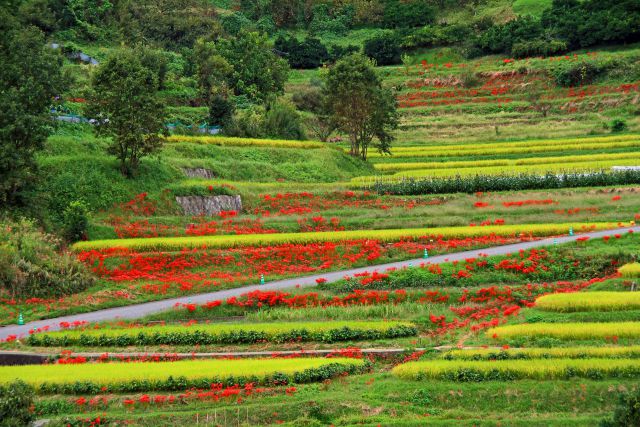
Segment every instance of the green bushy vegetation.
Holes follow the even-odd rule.
[[[34,402],[35,392],[34,388],[22,381],[16,381],[6,384],[0,384],[0,426],[5,427],[20,427],[28,425],[35,420],[35,415],[32,411],[32,407]]]
[[[60,243],[54,236],[46,234],[38,229],[33,222],[23,220],[18,222],[8,221],[0,221],[0,286],[10,297],[15,299],[60,297],[85,290],[95,282],[93,275],[87,270],[85,265],[75,259],[73,255],[66,253],[60,253]]]

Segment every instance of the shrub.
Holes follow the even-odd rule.
[[[432,23],[435,19],[435,11],[431,3],[426,0],[384,0],[383,26],[390,28],[404,28],[422,26]]]
[[[542,33],[542,26],[539,19],[529,16],[523,16],[503,24],[492,26],[482,33],[478,41],[478,46],[484,51],[490,53],[511,53],[514,44],[523,43],[532,40],[538,39]]]
[[[401,51],[399,39],[393,32],[387,31],[364,41],[364,54],[375,60],[378,66],[392,65],[401,63]]]
[[[6,289],[14,298],[57,297],[81,291],[87,288],[94,283],[95,279],[88,271],[85,265],[75,259],[72,255],[59,252],[59,242],[55,237],[41,232],[31,221],[23,220],[18,222],[0,222],[0,286]]]
[[[539,40],[526,41],[515,43],[513,44],[511,52],[512,56],[516,58],[523,58],[537,56],[544,56],[544,57],[558,54],[567,50],[567,46],[566,42],[558,40],[549,40],[537,39]]]
[[[302,120],[300,115],[291,103],[281,101],[277,101],[269,105],[266,110],[264,117],[264,132],[267,137],[272,138],[278,138],[290,140],[304,140],[306,137],[302,124]]]
[[[231,119],[235,110],[235,105],[229,98],[219,94],[215,94],[210,99],[208,107],[208,124],[224,127]]]
[[[625,131],[628,127],[627,122],[621,119],[615,119],[610,122],[609,127],[612,133],[616,133]]]
[[[284,54],[291,67],[297,69],[310,69],[319,67],[329,59],[329,53],[325,45],[317,38],[309,37],[301,42],[294,37],[285,38],[281,36],[275,41],[274,48]]]
[[[595,79],[603,74],[607,71],[607,67],[591,62],[581,62],[579,63],[571,64],[557,68],[553,72],[556,83],[560,86],[569,87],[585,85],[593,83]]]
[[[19,380],[5,385],[0,385],[0,427],[23,427],[31,424],[35,417],[32,409],[35,393],[34,388],[22,381]]]
[[[629,392],[621,393],[619,403],[614,412],[612,419],[608,419],[601,421],[600,426],[603,427],[635,427],[640,426],[640,390],[636,390],[635,392]]]
[[[63,212],[63,224],[64,236],[67,240],[72,242],[80,240],[86,240],[86,235],[88,227],[88,207],[83,201],[72,201]]]

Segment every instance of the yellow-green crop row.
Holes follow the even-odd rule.
[[[565,312],[599,311],[610,311],[633,310],[640,309],[640,292],[603,292],[596,292],[564,293],[546,295],[541,297],[536,300],[536,307],[542,310],[548,311]]]
[[[484,148],[480,146],[462,146],[459,148],[443,146],[428,150],[420,149],[401,151],[392,150],[393,157],[457,157],[487,155],[512,154],[526,154],[571,151],[623,148],[636,148],[640,147],[640,137],[636,140],[632,141],[617,141],[606,143],[591,143],[562,145],[528,145],[508,147],[498,147],[488,146]],[[369,155],[372,158],[382,157],[381,153],[373,152]]]
[[[336,242],[371,239],[386,242],[398,241],[408,238],[416,238],[434,236],[439,236],[443,238],[470,238],[491,235],[509,236],[532,235],[537,237],[566,234],[570,228],[577,230],[600,230],[618,228],[616,223],[558,223],[556,224],[535,224],[501,225],[478,227],[462,226],[454,227],[404,229],[360,230],[321,232],[259,234],[239,235],[172,237],[119,239],[87,241],[79,242],[72,246],[74,251],[97,250],[117,247],[140,251],[161,250],[172,251],[184,249],[205,248],[225,248],[251,246],[269,246],[283,244],[305,244],[323,242]]]
[[[551,348],[527,348],[499,349],[457,350],[452,350],[443,354],[442,358],[448,360],[491,360],[495,359],[499,360],[520,359],[558,359],[611,358],[640,358],[640,346],[636,345],[634,346],[606,347],[589,347],[585,346],[581,347]]]
[[[376,180],[387,181],[397,181],[406,178],[433,177],[439,178],[446,177],[482,175],[513,175],[525,173],[537,173],[544,174],[549,172],[553,173],[574,172],[587,172],[600,171],[604,169],[609,169],[614,166],[634,166],[639,164],[638,160],[630,159],[624,159],[620,160],[612,160],[580,162],[573,162],[569,163],[563,162],[526,165],[500,166],[478,167],[452,168],[410,170],[401,172],[391,175],[355,177],[350,181],[357,182]]]
[[[561,379],[576,377],[583,377],[597,379],[608,377],[640,377],[640,360],[632,359],[537,359],[535,360],[496,360],[489,361],[439,360],[411,362],[399,365],[392,369],[392,373],[400,378],[409,380],[440,379],[459,381],[530,379],[540,380]]]
[[[510,325],[493,328],[486,331],[486,336],[491,337],[495,336],[498,339],[508,339],[520,337],[550,337],[562,340],[586,340],[595,339],[599,340],[615,336],[619,338],[623,338],[636,339],[640,338],[640,322],[611,322],[603,323],[590,322],[586,323],[538,323]]]
[[[14,381],[19,379],[38,388],[44,392],[88,392],[105,387],[112,391],[137,391],[179,389],[182,384],[182,389],[198,385],[208,387],[207,382],[223,382],[229,379],[237,379],[265,381],[269,379],[286,378],[287,382],[298,379],[302,382],[308,382],[323,376],[331,377],[341,371],[353,371],[366,365],[363,360],[342,358],[306,358],[286,359],[270,358],[272,359],[200,360],[192,360],[168,362],[136,362],[128,364],[115,363],[58,364],[15,366],[0,366],[0,384]],[[314,375],[298,375],[309,370],[316,370]]]
[[[63,331],[30,335],[26,341],[29,345],[46,347],[75,345],[83,347],[115,347],[161,345],[190,345],[247,344],[270,341],[279,343],[286,342],[328,342],[370,340],[411,336],[415,336],[418,332],[415,326],[408,322],[362,321],[330,321],[324,322],[261,323],[227,324],[212,324],[185,326],[168,325],[148,327],[92,329]]]
[[[386,171],[422,170],[433,169],[472,168],[500,166],[537,165],[543,164],[566,163],[599,162],[603,161],[633,159],[637,161],[640,156],[639,152],[628,152],[624,153],[615,153],[591,155],[573,155],[550,157],[544,157],[513,159],[466,161],[428,162],[417,162],[379,163],[374,165],[375,170]]]
[[[99,336],[103,335],[112,337],[121,336],[137,337],[140,333],[153,334],[167,334],[188,332],[193,333],[197,331],[205,333],[218,335],[237,332],[252,332],[265,333],[270,335],[303,329],[313,333],[322,332],[344,328],[349,328],[355,330],[365,330],[386,331],[392,328],[400,326],[414,327],[410,322],[386,321],[328,321],[324,322],[284,322],[262,323],[218,323],[200,324],[188,326],[180,325],[164,325],[140,327],[117,327],[77,329],[49,332],[41,334],[38,336],[60,337],[64,336],[74,338],[81,336]]]
[[[620,148],[640,146],[640,135],[622,135],[624,136],[589,138],[579,138],[548,140],[534,140],[472,144],[439,145],[409,146],[395,147],[392,151],[394,156],[401,157],[426,157],[457,156],[477,154],[501,154],[512,153],[508,150],[517,150],[513,152],[562,151],[574,149]],[[371,152],[368,156],[372,158],[385,156],[377,152]]]
[[[618,269],[618,271],[621,275],[622,277],[629,278],[636,278],[640,277],[640,263],[636,262],[632,263],[630,263],[623,266]]]
[[[166,140],[171,143],[193,143],[222,146],[235,146],[239,147],[250,146],[264,147],[283,148],[322,148],[328,146],[320,142],[314,141],[280,140],[268,139],[241,138],[212,136],[199,136],[171,135]]]

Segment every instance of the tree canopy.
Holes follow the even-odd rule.
[[[366,160],[369,145],[375,137],[377,141],[376,148],[381,152],[390,154],[390,147],[394,138],[392,131],[397,128],[398,123],[397,102],[392,92],[388,89],[383,88],[380,79],[376,73],[373,61],[360,54],[353,54],[337,62],[327,73],[325,90],[328,106],[339,129],[349,135],[351,145],[350,154]]]
[[[43,148],[46,139],[53,129],[53,121],[48,108],[63,89],[65,81],[61,72],[62,58],[53,50],[46,46],[43,32],[31,25],[21,26],[16,19],[4,9],[0,8],[0,71],[0,103],[2,110],[0,117],[0,204],[11,204],[19,202],[21,190],[34,180],[36,167],[34,157],[37,151]]]
[[[132,176],[137,168],[142,157],[154,152],[162,146],[162,135],[167,133],[164,123],[166,113],[164,106],[157,94],[158,86],[158,78],[156,73],[143,65],[136,51],[122,48],[111,55],[98,69],[93,76],[91,91],[86,110],[87,115],[96,120],[94,129],[98,135],[109,136],[113,139],[108,151],[119,159],[122,173],[127,176]]]

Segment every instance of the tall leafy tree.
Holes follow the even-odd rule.
[[[253,101],[264,101],[274,95],[281,95],[284,91],[284,85],[288,77],[289,67],[287,61],[279,57],[274,53],[266,35],[253,32],[241,32],[238,36],[227,39],[221,39],[215,42],[212,55],[221,57],[232,67],[225,77],[227,86],[233,90],[236,95],[244,95]],[[221,64],[217,64],[219,69],[223,68]]]
[[[115,155],[120,162],[121,173],[131,178],[139,165],[141,158],[159,150],[167,133],[164,123],[166,116],[165,108],[158,96],[158,76],[154,71],[144,66],[135,51],[121,48],[108,58],[98,69],[92,77],[92,89],[87,103],[86,114],[96,120],[94,128],[98,135],[112,137],[112,142],[108,149],[109,153]]]
[[[372,61],[361,54],[353,54],[337,62],[327,73],[325,91],[328,106],[339,129],[349,135],[351,145],[350,154],[366,160],[369,147],[374,138],[378,141],[375,146],[381,153],[390,153],[391,144],[394,139],[392,132],[398,125],[397,103],[393,94],[390,90],[383,88]]]
[[[49,109],[55,96],[60,94],[64,86],[64,79],[61,71],[62,61],[61,57],[46,45],[44,36],[40,30],[32,26],[22,26],[6,9],[0,8],[0,75],[0,103],[2,110],[0,117],[0,205],[19,203],[21,192],[27,184],[34,182],[36,171],[35,154],[43,148],[46,139],[53,129],[53,122]]]

